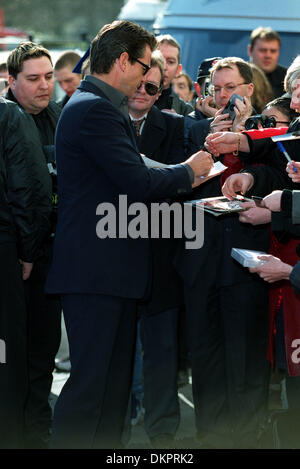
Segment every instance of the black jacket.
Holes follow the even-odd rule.
[[[184,144],[184,118],[178,115],[162,111],[153,106],[148,113],[141,136],[137,141],[139,150],[148,157],[156,161],[167,164],[176,164],[185,161]],[[151,292],[147,302],[143,303],[141,309],[144,314],[153,315],[172,308],[176,308],[180,307],[183,301],[182,296],[183,289],[179,278],[172,264],[173,259],[176,246],[176,240],[172,238],[165,238],[151,239],[152,267],[152,271]]]
[[[55,150],[54,141],[56,128],[62,109],[58,104],[53,101],[50,101],[49,105],[39,113],[35,115],[31,114],[31,118],[35,124],[35,132],[38,132],[40,143],[40,165],[47,169],[50,175],[48,178],[51,184],[47,186],[49,190],[48,196],[52,198],[51,228],[51,232],[54,233],[56,224],[57,212],[57,205],[58,201],[57,196],[57,187],[56,164]],[[18,102],[11,90],[9,89],[6,95],[6,98],[16,103],[22,108],[22,107]]]
[[[156,101],[155,105],[159,110],[168,109],[173,109],[180,115],[186,116],[193,111],[193,107],[178,96],[178,95],[173,89],[171,85],[167,90],[163,90],[158,100]]]
[[[38,253],[39,247],[43,239],[49,231],[49,218],[51,210],[51,200],[50,195],[51,189],[49,177],[46,167],[40,163],[42,157],[39,140],[39,136],[31,117],[15,104],[1,97],[0,102],[0,243],[16,242],[20,259],[29,262],[34,261]]]

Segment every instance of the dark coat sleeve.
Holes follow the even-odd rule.
[[[93,115],[93,119],[87,119],[85,113],[81,116],[78,139],[80,146],[84,141],[84,150],[88,156],[107,177],[118,189],[123,194],[128,194],[129,200],[149,201],[171,196],[176,196],[181,192],[191,192],[189,173],[183,165],[177,165],[167,169],[147,168],[138,157],[137,151],[130,142],[121,114],[116,114],[114,107],[103,101],[101,106],[97,101],[86,108],[85,112]],[[101,158],[98,157],[101,148]]]
[[[243,172],[250,172],[254,177],[254,184],[251,189],[246,195],[254,195],[264,196],[277,189],[295,189],[299,188],[299,184],[293,183],[288,176],[286,171],[287,161],[285,157],[279,150],[274,142],[269,138],[253,141],[248,137],[250,148],[250,153],[240,153],[239,156],[246,166]],[[291,158],[296,161],[300,161],[300,139],[283,142],[284,147]],[[292,132],[300,129],[300,122],[299,118],[289,128],[288,132]],[[249,165],[255,164],[251,168]]]
[[[188,137],[188,147],[187,154],[191,155],[201,149],[205,149],[204,147],[204,143],[209,131],[210,121],[211,123],[212,119],[202,119],[191,126],[189,130]]]
[[[17,236],[19,255],[22,260],[30,262],[34,260],[43,237],[49,232],[49,219],[51,208],[51,192],[49,193],[47,169],[42,154],[38,135],[34,124],[30,116],[25,113],[17,106],[10,104],[4,132],[3,145],[3,152],[5,159],[7,186],[7,200],[11,213]]]

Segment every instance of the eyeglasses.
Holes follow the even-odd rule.
[[[133,60],[134,60],[140,64],[144,68],[143,75],[143,76],[149,71],[151,67],[144,63],[138,59],[137,58],[133,58]]]
[[[151,82],[145,81],[147,82],[141,82],[137,89],[140,90],[144,84],[144,88],[147,94],[151,96],[153,96],[157,94],[161,89],[159,86]]]
[[[237,87],[242,86],[240,85],[249,84],[244,82],[236,85],[227,85],[223,87],[221,87],[210,85],[210,86],[209,90],[210,94],[215,93],[215,94],[220,93],[223,88],[228,94],[233,94]]]
[[[245,123],[245,130],[259,129],[258,128],[259,123],[263,128],[275,128],[278,123],[280,124],[284,124],[289,125],[289,121],[279,121],[274,118],[276,117],[270,116],[271,117],[264,115],[254,115],[247,119]]]

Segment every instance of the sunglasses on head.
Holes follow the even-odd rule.
[[[278,121],[274,118],[276,117],[270,116],[270,117],[265,115],[259,114],[260,115],[256,115],[252,116],[246,120],[245,125],[245,130],[259,129],[258,128],[259,123],[263,128],[275,128],[277,124],[277,123],[289,125],[289,121]]]
[[[144,86],[145,90],[148,95],[153,96],[157,94],[160,90],[161,88],[156,85],[156,84],[149,82],[141,82],[141,83],[137,89],[140,90],[144,84]]]

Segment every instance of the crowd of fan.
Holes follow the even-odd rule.
[[[240,194],[247,198],[240,213],[217,217],[205,214],[204,246],[196,252],[185,250],[183,240],[152,240],[152,286],[148,299],[139,302],[136,347],[131,393],[122,439],[124,446],[130,441],[130,426],[142,420],[153,448],[170,448],[181,447],[175,437],[180,421],[178,386],[187,383],[191,373],[197,434],[194,448],[259,448],[259,435],[267,413],[271,368],[279,370],[285,381],[290,419],[297,425],[300,407],[300,361],[296,352],[300,339],[300,294],[299,241],[300,205],[299,196],[300,168],[298,139],[283,142],[292,162],[288,163],[271,136],[298,131],[300,124],[300,55],[287,69],[278,64],[281,41],[276,31],[261,27],[252,32],[248,50],[249,62],[237,57],[200,57],[196,83],[183,70],[180,61],[180,44],[170,35],[157,37],[157,50],[152,53],[151,65],[135,93],[127,102],[139,152],[160,163],[177,164],[201,149],[209,152],[226,166],[225,172],[214,177],[205,177],[189,198],[200,199],[224,195],[230,199]],[[0,340],[6,345],[4,358],[0,364],[0,448],[48,448],[52,422],[52,411],[49,403],[55,359],[61,340],[61,302],[59,296],[44,293],[50,263],[57,219],[57,186],[55,152],[55,131],[61,113],[84,77],[90,75],[89,62],[85,61],[79,73],[72,72],[81,57],[73,51],[67,51],[53,64],[49,50],[32,42],[19,44],[0,68],[0,129],[1,134],[0,163],[0,249],[4,267],[1,274],[0,317]],[[256,268],[246,269],[231,258],[232,247],[262,251],[262,263]],[[63,100],[56,103],[52,100],[55,79],[65,93]],[[224,109],[232,95],[239,96],[233,103],[234,113],[231,117]],[[68,361],[56,367],[69,371],[72,364]],[[262,198],[260,208],[251,199],[252,195]]]

